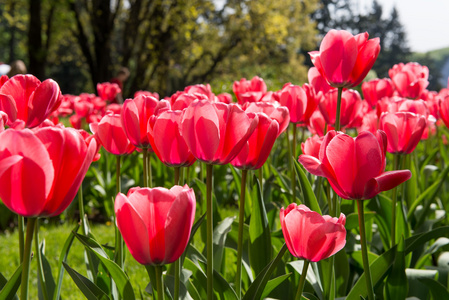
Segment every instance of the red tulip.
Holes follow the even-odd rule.
[[[117,225],[130,252],[136,261],[144,265],[160,265],[172,263],[178,259],[184,251],[188,243],[192,226],[194,220],[196,203],[195,194],[186,184],[184,187],[180,186],[174,186],[170,190],[163,188],[137,188],[130,190],[127,196],[121,193],[118,194],[115,200],[115,209]]]
[[[274,119],[272,119],[263,113],[257,113],[259,121],[257,126],[245,145],[239,153],[231,162],[233,166],[240,169],[253,170],[261,168],[267,159],[276,140],[279,130],[279,123]]]
[[[408,154],[412,152],[420,141],[426,126],[426,120],[425,116],[416,114],[409,112],[399,112],[395,113],[384,113],[380,119],[379,129],[383,130],[386,134],[388,142],[387,151],[391,153],[403,153]]]
[[[319,160],[319,153],[321,145],[323,142],[324,138],[325,137],[314,134],[314,135],[310,137],[303,143],[301,143],[301,149],[303,153],[303,154],[315,157]]]
[[[132,153],[135,149],[135,146],[131,144],[122,126],[121,117],[119,114],[115,114],[112,112],[108,112],[101,120],[99,123],[94,123],[90,124],[90,129],[95,135],[98,140],[105,149],[107,151],[115,155],[124,155]]]
[[[367,32],[354,36],[349,32],[342,30],[330,30],[323,39],[320,46],[320,51],[309,52],[313,63],[319,71],[326,79],[331,86],[338,87],[348,88],[357,86],[366,76],[376,60],[380,50],[380,42],[379,38],[368,40],[368,34]]]
[[[290,253],[297,258],[304,259],[315,262],[325,259],[335,254],[345,246],[346,242],[346,233],[345,226],[346,218],[344,214],[340,214],[340,218],[334,218],[327,215],[322,216],[318,213],[310,210],[307,206],[303,205],[297,206],[294,202],[285,209],[281,207],[280,214],[280,219],[283,235]]]
[[[322,76],[319,70],[315,67],[311,67],[308,72],[308,78],[309,84],[313,87],[316,94],[320,92],[323,94],[327,93],[330,89],[334,88],[330,86],[325,77]]]
[[[222,93],[217,95],[217,101],[224,103],[229,104],[233,102],[232,97],[232,95],[228,93]]]
[[[158,100],[160,99],[159,94],[156,92],[152,92],[140,90],[140,91],[135,92],[134,94],[134,98],[137,98],[139,96],[150,96],[156,98]]]
[[[181,126],[181,134],[184,138],[192,153],[197,159],[210,164],[227,164],[238,154],[256,128],[258,121],[257,115],[245,113],[237,104],[226,104],[218,102],[212,102],[205,100],[200,101],[196,100],[184,110]]]
[[[428,80],[429,72],[428,68],[419,64],[415,62],[409,62],[411,63],[404,64],[402,63],[394,65],[389,71],[389,75],[393,82],[399,94],[403,97],[414,99],[418,98],[422,94],[424,90],[429,84]]]
[[[278,136],[286,130],[288,126],[290,121],[290,117],[289,112],[287,107],[283,106],[279,106],[279,103],[275,102],[254,102],[250,103],[246,103],[244,106],[246,113],[264,113],[272,119],[276,120],[279,124],[279,129]]]
[[[1,111],[0,112],[0,132],[4,131],[5,129],[5,125],[7,124],[8,118],[7,114],[5,112]]]
[[[247,102],[257,102],[261,100],[264,95],[267,91],[266,85],[262,78],[255,76],[249,81],[243,78],[239,81],[235,81],[233,84],[233,91],[237,98],[238,103],[242,105]]]
[[[327,133],[326,132],[335,129],[331,125],[327,124],[322,114],[321,114],[320,110],[315,110],[315,111],[310,118],[308,127],[309,131],[313,134],[317,134],[319,137],[323,136]],[[327,125],[327,131],[326,130],[325,132],[326,126]]]
[[[169,110],[161,113],[160,115],[151,117],[148,123],[148,138],[152,148],[160,160],[165,164],[169,166],[174,166],[178,167],[183,166],[191,166],[196,160],[180,133],[181,120],[182,116],[182,111],[173,111]]]
[[[356,129],[359,133],[363,131],[368,131],[374,134],[376,134],[377,131],[379,126],[378,125],[379,121],[376,110],[371,110],[363,116],[363,118],[361,126]]]
[[[449,93],[448,95],[441,99],[440,103],[439,104],[439,113],[445,125],[449,128]]]
[[[97,90],[99,97],[103,100],[108,101],[112,101],[116,98],[117,94],[121,93],[121,89],[117,83],[104,82],[102,83],[98,83],[97,86]]]
[[[3,86],[4,83],[9,80],[9,77],[7,75],[4,75],[0,76],[0,87]]]
[[[192,93],[180,92],[172,96],[171,101],[171,109],[174,110],[182,110],[186,108],[193,102],[196,100],[206,100],[211,101],[207,97],[206,95],[198,93]]]
[[[345,90],[342,92],[341,107],[341,116],[340,123],[341,127],[355,127],[360,126],[363,115],[363,110],[362,112],[363,104],[360,95],[356,90]],[[318,106],[320,111],[324,118],[327,124],[334,125],[336,118],[337,97],[338,93],[338,89],[333,89],[326,93],[320,102]]]
[[[0,133],[0,196],[4,204],[11,210],[24,217],[49,217],[58,215],[64,211],[73,200],[94,157],[96,148],[96,141],[92,140],[88,146],[82,136],[74,129],[55,126],[36,129],[33,133],[30,129],[19,130],[9,129]]]
[[[393,188],[411,177],[411,172],[407,170],[384,172],[386,161],[385,157],[387,145],[387,138],[385,133],[379,130],[376,135],[366,131],[360,133],[355,139],[341,132],[331,131],[327,133],[320,149],[319,158],[308,155],[300,155],[299,162],[311,173],[318,176],[326,177],[334,190],[339,196],[345,199],[362,200],[372,198],[379,193]]]
[[[0,90],[0,109],[8,114],[8,125],[11,125],[15,122],[23,122],[25,127],[32,128],[37,126],[45,120],[49,114],[58,108],[62,100],[62,96],[58,84],[50,78],[42,82],[32,75],[16,75],[3,84]]]
[[[195,85],[187,86],[184,90],[184,92],[190,94],[194,94],[196,93],[204,95],[210,101],[216,101],[216,97],[214,93],[212,91],[210,84],[205,84],[207,85],[201,84],[197,84]]]
[[[380,99],[384,97],[392,97],[394,92],[394,87],[392,81],[387,78],[382,79],[377,79],[371,80],[367,82],[362,83],[361,89],[364,97],[371,107],[375,106]]]
[[[133,99],[128,99],[124,101],[121,117],[122,125],[129,140],[133,145],[139,148],[148,148],[150,145],[148,138],[148,122],[151,116],[157,114],[161,111],[169,109],[169,103],[166,101],[160,101],[151,96],[139,96]]]
[[[307,124],[311,115],[314,111],[317,106],[314,97],[308,97],[306,93],[302,87],[290,84],[286,84],[283,88],[280,93],[280,101],[281,105],[286,106],[289,110],[290,118],[290,122],[294,123]]]

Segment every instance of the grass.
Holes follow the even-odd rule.
[[[58,262],[61,250],[71,230],[75,227],[75,223],[70,224],[67,223],[59,225],[40,226],[40,241],[45,240],[45,254],[51,266],[53,277],[56,278],[58,273]],[[19,265],[18,240],[17,230],[12,233],[0,234],[0,251],[1,255],[0,264],[0,272],[8,279],[10,278]],[[140,291],[144,291],[149,281],[145,268],[134,260],[127,250],[126,255],[125,268],[135,292],[136,296],[140,295]],[[75,240],[70,251],[68,258],[68,265],[83,275],[87,277],[84,259],[84,249],[82,245],[79,241]],[[84,296],[67,273],[65,273],[63,279],[61,291],[61,295],[63,299],[83,299]],[[113,226],[103,225],[94,225],[91,229],[98,242],[110,245],[114,243],[114,230]],[[31,267],[29,289],[29,299],[38,299],[37,265],[35,258],[31,263]]]

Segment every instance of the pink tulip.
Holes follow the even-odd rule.
[[[283,106],[279,106],[279,103],[275,102],[274,103],[268,102],[253,102],[251,103],[247,103],[243,106],[246,113],[264,113],[272,119],[276,120],[279,124],[279,129],[278,136],[286,130],[290,122],[290,117],[289,112],[287,107]]]
[[[320,111],[321,110],[315,110],[315,111],[310,118],[308,127],[309,131],[313,134],[317,134],[319,137],[323,136],[327,133],[326,132],[335,129],[331,125],[327,124],[323,116]],[[327,126],[327,131],[326,131],[326,124]]]
[[[174,110],[183,110],[189,106],[190,104],[196,100],[204,100],[211,101],[207,97],[206,95],[198,93],[192,93],[180,92],[182,93],[177,93],[171,97],[171,109]]]
[[[368,40],[368,33],[366,32],[354,36],[347,31],[341,30],[330,30],[323,39],[320,46],[320,51],[309,52],[313,63],[332,87],[337,87],[348,88],[357,86],[366,76],[376,60],[380,50],[380,42],[379,38]]]
[[[340,214],[340,218],[334,218],[327,215],[322,216],[318,213],[310,210],[307,206],[303,205],[297,206],[294,202],[285,209],[281,207],[280,214],[280,219],[283,235],[290,253],[295,257],[315,262],[325,259],[335,254],[345,246],[346,242],[346,233],[345,226],[346,218],[344,214]]]
[[[420,141],[426,126],[426,120],[425,116],[416,114],[409,112],[399,112],[395,113],[385,113],[381,116],[379,128],[386,133],[388,142],[387,151],[390,153],[408,154],[412,152]]]
[[[341,107],[341,116],[340,123],[341,127],[346,127],[350,128],[360,126],[363,115],[363,110],[362,112],[363,104],[360,95],[356,90],[345,90],[342,92]],[[337,96],[338,92],[336,88],[326,93],[320,102],[318,106],[320,111],[324,118],[327,124],[334,125],[336,118]]]
[[[308,155],[300,155],[299,162],[311,173],[318,176],[326,177],[334,190],[339,196],[345,199],[359,200],[370,199],[379,193],[383,191],[389,190],[407,180],[412,176],[410,170],[404,170],[384,172],[386,161],[385,157],[387,145],[387,139],[386,135],[383,131],[379,130],[376,135],[366,131],[361,133],[355,138],[340,132],[332,131],[327,133],[320,148],[319,158]]]
[[[184,92],[190,94],[194,94],[196,93],[204,95],[208,100],[213,102],[216,101],[216,97],[214,93],[212,91],[210,84],[205,84],[207,85],[201,84],[197,84],[195,85],[187,86],[184,90]]]
[[[424,90],[428,85],[429,70],[426,66],[422,66],[415,62],[411,62],[406,64],[400,63],[393,66],[389,71],[389,75],[392,80],[394,84],[396,89],[402,97],[413,99],[417,99],[422,94]]]
[[[330,86],[325,77],[322,76],[319,70],[315,67],[311,67],[308,72],[308,79],[309,83],[313,88],[316,94],[320,92],[323,94],[327,93],[330,89],[334,88]]]
[[[224,103],[229,104],[233,102],[232,97],[232,95],[228,93],[222,93],[217,95],[217,101]]]
[[[12,126],[13,122],[23,122],[25,127],[32,128],[37,126],[45,120],[49,114],[58,108],[62,100],[62,96],[58,84],[50,78],[42,82],[33,75],[16,75],[3,84],[0,90],[0,109],[8,114],[8,125]]]
[[[139,148],[148,148],[150,145],[148,138],[148,122],[150,117],[161,112],[161,111],[169,109],[169,103],[166,101],[160,101],[151,96],[139,96],[133,99],[128,99],[124,101],[121,117],[122,125],[129,140],[133,145]]]
[[[290,118],[290,122],[300,124],[307,124],[311,115],[314,111],[317,106],[314,98],[308,96],[302,87],[290,84],[286,84],[283,88],[280,93],[280,101],[281,105],[286,106],[289,110]]]
[[[99,96],[102,100],[109,101],[114,101],[117,95],[117,94],[121,93],[121,89],[117,83],[104,82],[102,83],[98,83],[97,86],[97,91]]]
[[[440,103],[439,104],[439,114],[445,125],[449,128],[449,92],[448,95],[441,99]]]
[[[99,123],[94,123],[90,124],[90,129],[95,135],[97,139],[105,149],[107,151],[115,155],[126,155],[131,153],[135,150],[135,146],[131,144],[122,126],[121,117],[119,114],[115,114],[112,112],[108,112],[101,120]]]
[[[184,251],[188,243],[192,226],[194,220],[196,203],[195,194],[186,184],[184,187],[180,186],[174,186],[170,190],[163,188],[137,188],[130,190],[127,196],[121,193],[116,196],[115,203],[115,209],[117,225],[130,252],[136,261],[144,265],[160,265],[172,263],[178,259]]]
[[[318,159],[319,157],[319,153],[322,142],[323,144],[324,137],[315,134],[307,139],[304,143],[301,143],[301,149],[303,153],[303,154],[315,157]]]
[[[272,119],[263,113],[257,113],[259,121],[257,126],[245,145],[240,152],[231,162],[233,166],[240,169],[253,170],[261,168],[267,159],[276,140],[279,130],[279,123],[274,119]]]
[[[394,86],[391,80],[387,78],[382,79],[377,79],[371,80],[367,82],[362,83],[361,89],[364,97],[371,107],[375,106],[380,99],[384,97],[392,97],[394,92]]]
[[[140,91],[135,92],[134,94],[134,98],[137,98],[139,96],[150,96],[156,98],[158,100],[160,99],[159,94],[157,92],[153,92],[140,90]]]
[[[267,87],[265,83],[261,77],[255,76],[249,81],[243,78],[239,81],[235,81],[233,84],[233,91],[237,98],[238,103],[242,105],[247,102],[257,102],[261,100],[264,95],[267,91]]]
[[[5,112],[1,111],[0,112],[0,132],[4,131],[5,129],[5,125],[7,124],[8,118],[7,114]]]
[[[161,113],[160,115],[151,117],[148,123],[148,139],[154,152],[163,163],[169,166],[174,166],[178,167],[183,166],[191,166],[196,160],[180,133],[182,113],[181,111],[173,111],[169,110]]]
[[[368,131],[374,134],[376,134],[377,131],[379,126],[378,127],[379,120],[377,116],[377,111],[374,109],[364,115],[363,118],[361,126],[356,129],[359,133],[363,131]]]
[[[2,87],[5,82],[9,80],[9,77],[7,75],[4,75],[0,76],[0,87]]]
[[[83,138],[75,129],[58,126],[35,129],[34,133],[30,129],[19,130],[9,129],[0,133],[0,196],[3,202],[10,210],[24,217],[49,217],[61,214],[73,200],[94,157],[97,144],[93,139],[88,146]]]
[[[181,134],[184,138],[192,153],[197,159],[210,164],[227,164],[239,153],[257,126],[258,120],[257,115],[251,113],[247,114],[236,104],[226,104],[218,102],[211,103],[209,100],[196,100],[185,109],[181,124]]]

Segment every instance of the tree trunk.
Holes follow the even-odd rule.
[[[34,75],[41,80],[45,79],[46,50],[43,47],[41,31],[42,30],[41,13],[41,0],[29,0],[29,10],[30,18],[28,34],[28,47],[29,63],[28,72]]]

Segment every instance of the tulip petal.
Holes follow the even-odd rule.
[[[50,113],[57,109],[60,104],[62,100],[62,97],[59,86],[55,81],[51,79],[47,79],[40,84],[31,95],[29,100],[28,115],[26,122],[27,126],[31,128],[37,126],[43,122],[47,117]]]
[[[365,187],[364,195],[362,199],[370,199],[382,191],[386,191],[391,189],[406,181],[411,178],[412,174],[409,170],[399,170],[395,171],[391,171],[385,172],[378,176],[368,181]]]
[[[342,134],[338,134],[331,140],[325,149],[327,158],[335,174],[335,178],[342,190],[347,194],[351,194],[352,189],[355,178],[356,169],[355,146],[354,139],[348,135]]]

